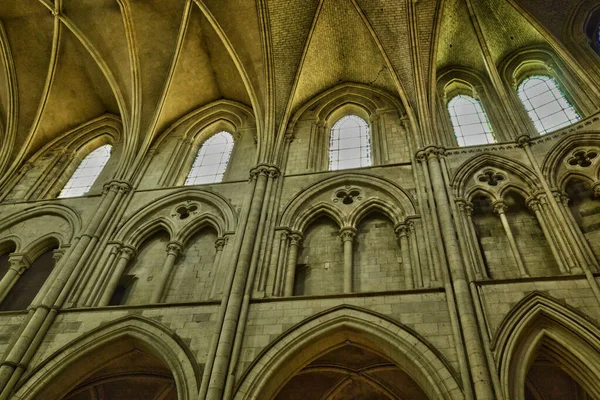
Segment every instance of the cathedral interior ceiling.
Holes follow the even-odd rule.
[[[13,171],[44,145],[70,129],[108,113],[118,115],[123,122],[126,147],[125,161],[133,164],[139,151],[148,148],[156,137],[175,121],[193,110],[220,99],[234,100],[253,108],[264,144],[262,151],[272,151],[273,136],[285,131],[285,126],[295,111],[315,95],[342,82],[354,82],[384,90],[402,99],[404,105],[417,109],[417,86],[433,88],[430,82],[439,70],[455,66],[485,74],[487,61],[498,65],[509,55],[523,48],[554,45],[547,38],[557,38],[564,34],[566,22],[580,2],[525,0],[422,0],[416,3],[375,1],[357,0],[262,0],[258,1],[188,0],[173,1],[157,0],[24,0],[17,3],[3,0],[0,4],[0,117],[3,134],[0,172]],[[419,56],[420,72],[413,69],[415,53]]]

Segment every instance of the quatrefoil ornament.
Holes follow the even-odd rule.
[[[477,178],[478,182],[486,183],[490,186],[497,186],[498,184],[506,179],[506,177],[502,174],[493,170],[489,169],[490,170],[484,170]]]
[[[574,166],[579,166],[584,168],[592,165],[593,160],[598,156],[598,152],[591,150],[579,150],[574,152],[572,157],[567,161],[569,165]]]

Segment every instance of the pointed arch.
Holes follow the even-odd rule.
[[[134,248],[139,249],[142,244],[148,239],[157,233],[162,230],[168,234],[170,240],[174,240],[176,229],[171,220],[162,217],[148,222],[140,226],[132,232],[130,236],[125,239],[127,244]]]
[[[197,398],[198,388],[197,377],[201,375],[199,368],[191,351],[177,335],[157,322],[139,316],[128,316],[108,323],[90,331],[57,350],[41,363],[34,367],[23,379],[15,391],[15,397],[24,400],[32,400],[38,398],[46,398],[40,395],[47,389],[48,385],[61,375],[67,368],[80,362],[93,352],[128,338],[140,343],[152,351],[155,356],[165,363],[172,373],[175,381],[179,400],[191,400]],[[84,364],[80,364],[82,368],[81,375],[87,373],[86,369],[95,368],[87,359]],[[74,385],[80,377],[70,378],[70,386]]]
[[[382,315],[353,306],[341,305],[315,315],[291,328],[266,347],[250,366],[241,378],[234,395],[234,400],[251,399],[271,399],[287,379],[326,350],[348,342],[360,345],[385,355],[412,378],[431,399],[462,399],[463,395],[457,374],[438,351],[412,330]]]
[[[467,192],[470,192],[469,184],[474,177],[473,175],[479,170],[485,167],[493,167],[515,176],[525,184],[530,192],[535,191],[539,186],[538,181],[536,177],[535,172],[521,162],[513,160],[493,154],[485,153],[473,157],[465,162],[453,175],[451,184],[457,196],[467,198]]]
[[[363,219],[373,212],[378,212],[382,214],[390,220],[395,226],[401,222],[398,211],[395,207],[380,199],[372,198],[360,204],[350,215],[348,221],[348,226],[356,228]]]
[[[542,172],[544,176],[548,181],[550,187],[555,188],[563,189],[572,174],[563,168],[563,162],[570,152],[579,147],[587,147],[592,146],[600,148],[600,132],[579,132],[568,135],[554,145],[546,155],[542,163]],[[590,179],[600,179],[600,162],[590,174],[580,172],[579,175],[585,175]]]
[[[600,341],[597,334],[599,327],[577,311],[540,292],[532,292],[518,303],[502,321],[492,341],[492,347],[497,355],[497,362],[502,388],[507,397],[517,400],[523,400],[526,375],[536,356],[537,351],[542,344],[549,347],[555,360],[559,362],[562,368],[568,370],[568,374],[576,381],[593,397],[600,397]]]
[[[340,229],[344,226],[344,217],[337,208],[328,203],[320,202],[310,208],[303,211],[299,214],[292,224],[292,230],[301,232],[305,232],[308,227],[319,217],[324,216],[329,218],[337,224]]]
[[[360,188],[365,192],[361,195],[366,201],[372,198],[378,198],[383,201],[384,199],[389,203],[387,209],[394,212],[395,216],[392,220],[397,221],[416,214],[415,202],[412,196],[405,190],[387,179],[368,174],[349,173],[327,178],[307,188],[296,195],[288,204],[283,211],[280,225],[297,230],[302,224],[303,216],[317,204],[324,209],[336,210],[334,215],[338,215],[338,219],[342,221],[341,226],[349,226],[350,215],[347,211],[342,211],[331,203],[327,203],[321,199],[321,196],[327,196],[328,191],[332,192],[342,187],[348,186]]]
[[[71,208],[63,205],[55,204],[46,204],[30,207],[3,219],[0,223],[0,232],[5,232],[12,226],[21,222],[37,217],[48,215],[58,216],[66,221],[68,228],[62,237],[65,243],[71,243],[74,238],[81,232],[82,224],[80,216]]]
[[[160,197],[152,201],[139,209],[128,219],[124,223],[115,236],[116,240],[124,241],[131,237],[135,237],[135,232],[142,232],[140,227],[145,225],[145,221],[152,220],[161,221],[171,227],[173,231],[173,237],[178,235],[178,231],[174,228],[173,221],[165,222],[178,214],[171,215],[173,212],[172,208],[178,203],[182,203],[187,204],[194,201],[205,204],[211,209],[210,213],[214,213],[211,220],[220,222],[218,232],[225,232],[234,231],[237,224],[237,213],[231,204],[223,197],[212,192],[196,189],[187,189],[178,192]]]

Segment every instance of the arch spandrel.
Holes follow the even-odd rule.
[[[430,399],[464,399],[458,376],[436,349],[411,330],[377,314],[349,306],[339,306],[316,315],[290,329],[263,350],[241,377],[233,396],[235,400],[273,399],[289,378],[330,349],[334,349],[345,344],[357,345],[385,356],[414,380]]]
[[[485,192],[489,197],[500,199],[508,190],[514,190],[531,195],[540,186],[534,172],[529,168],[520,162],[503,157],[491,154],[480,154],[468,160],[456,171],[451,179],[451,184],[457,197],[468,199],[480,192]]]
[[[396,224],[408,217],[416,214],[416,202],[408,191],[386,179],[367,174],[350,173],[324,179],[297,194],[287,205],[283,211],[280,224],[293,230],[302,231],[315,216],[326,210],[340,226],[354,227],[368,210],[377,210],[388,216]]]
[[[131,244],[140,243],[146,236],[147,230],[154,227],[166,229],[172,240],[184,241],[205,225],[210,225],[218,232],[219,236],[234,231],[237,224],[237,214],[234,208],[226,199],[215,193],[197,189],[188,189],[155,200],[137,210],[132,212],[116,235],[117,240]]]
[[[45,237],[52,237],[58,240],[62,246],[71,243],[75,237],[81,233],[82,226],[81,219],[78,213],[69,207],[61,205],[42,205],[25,209],[12,215],[2,217],[2,222],[0,222],[0,231],[3,236],[16,236],[21,249],[29,248],[40,240]]]
[[[562,304],[550,296],[537,292],[532,292],[520,301],[503,320],[491,343],[492,349],[496,355],[496,362],[503,391],[510,399],[523,400],[527,374],[536,357],[541,346],[545,346],[554,353],[553,360],[594,398],[600,396],[600,342],[598,336],[599,326],[591,322],[578,311]]]
[[[117,319],[88,332],[57,350],[37,363],[22,380],[15,390],[13,398],[25,400],[51,397],[45,397],[44,393],[68,393],[93,372],[102,366],[96,364],[94,359],[86,359],[97,351],[103,351],[109,357],[112,350],[116,359],[119,355],[120,347],[129,340],[161,361],[172,373],[176,388],[178,400],[197,399],[199,368],[190,350],[178,336],[157,322],[136,316]],[[67,377],[63,373],[68,370],[71,372]],[[75,367],[75,375],[72,374],[71,367]],[[109,363],[108,357],[103,363]]]
[[[581,175],[586,177],[594,182],[600,179],[600,156],[594,157],[589,166],[573,165],[569,164],[570,159],[576,157],[575,153],[580,150],[586,151],[597,151],[600,155],[600,133],[591,131],[593,132],[579,132],[574,134],[568,135],[556,143],[546,155],[542,163],[542,171],[548,182],[552,188],[563,190],[565,186],[573,175]]]

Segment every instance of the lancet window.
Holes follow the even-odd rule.
[[[104,145],[89,153],[79,165],[69,180],[60,193],[58,197],[63,198],[81,196],[87,193],[91,188],[110,158],[112,146],[108,145]]]
[[[534,75],[528,77],[521,82],[518,88],[518,94],[529,116],[540,134],[545,134],[559,129],[572,124],[580,120],[580,116],[558,85],[557,81],[551,77],[543,75]]]
[[[222,181],[224,175],[233,149],[234,143],[232,135],[225,130],[214,135],[203,143],[193,163],[192,167],[186,180],[185,185],[192,185],[212,183],[217,183]]]
[[[465,146],[482,145],[496,142],[492,128],[487,116],[480,102],[476,99],[470,96],[464,95],[457,95],[448,102],[448,108],[458,145],[462,147]]]
[[[347,115],[338,120],[331,129],[329,153],[329,170],[337,170],[370,166],[372,165],[369,126],[366,121],[359,117],[354,115]]]

